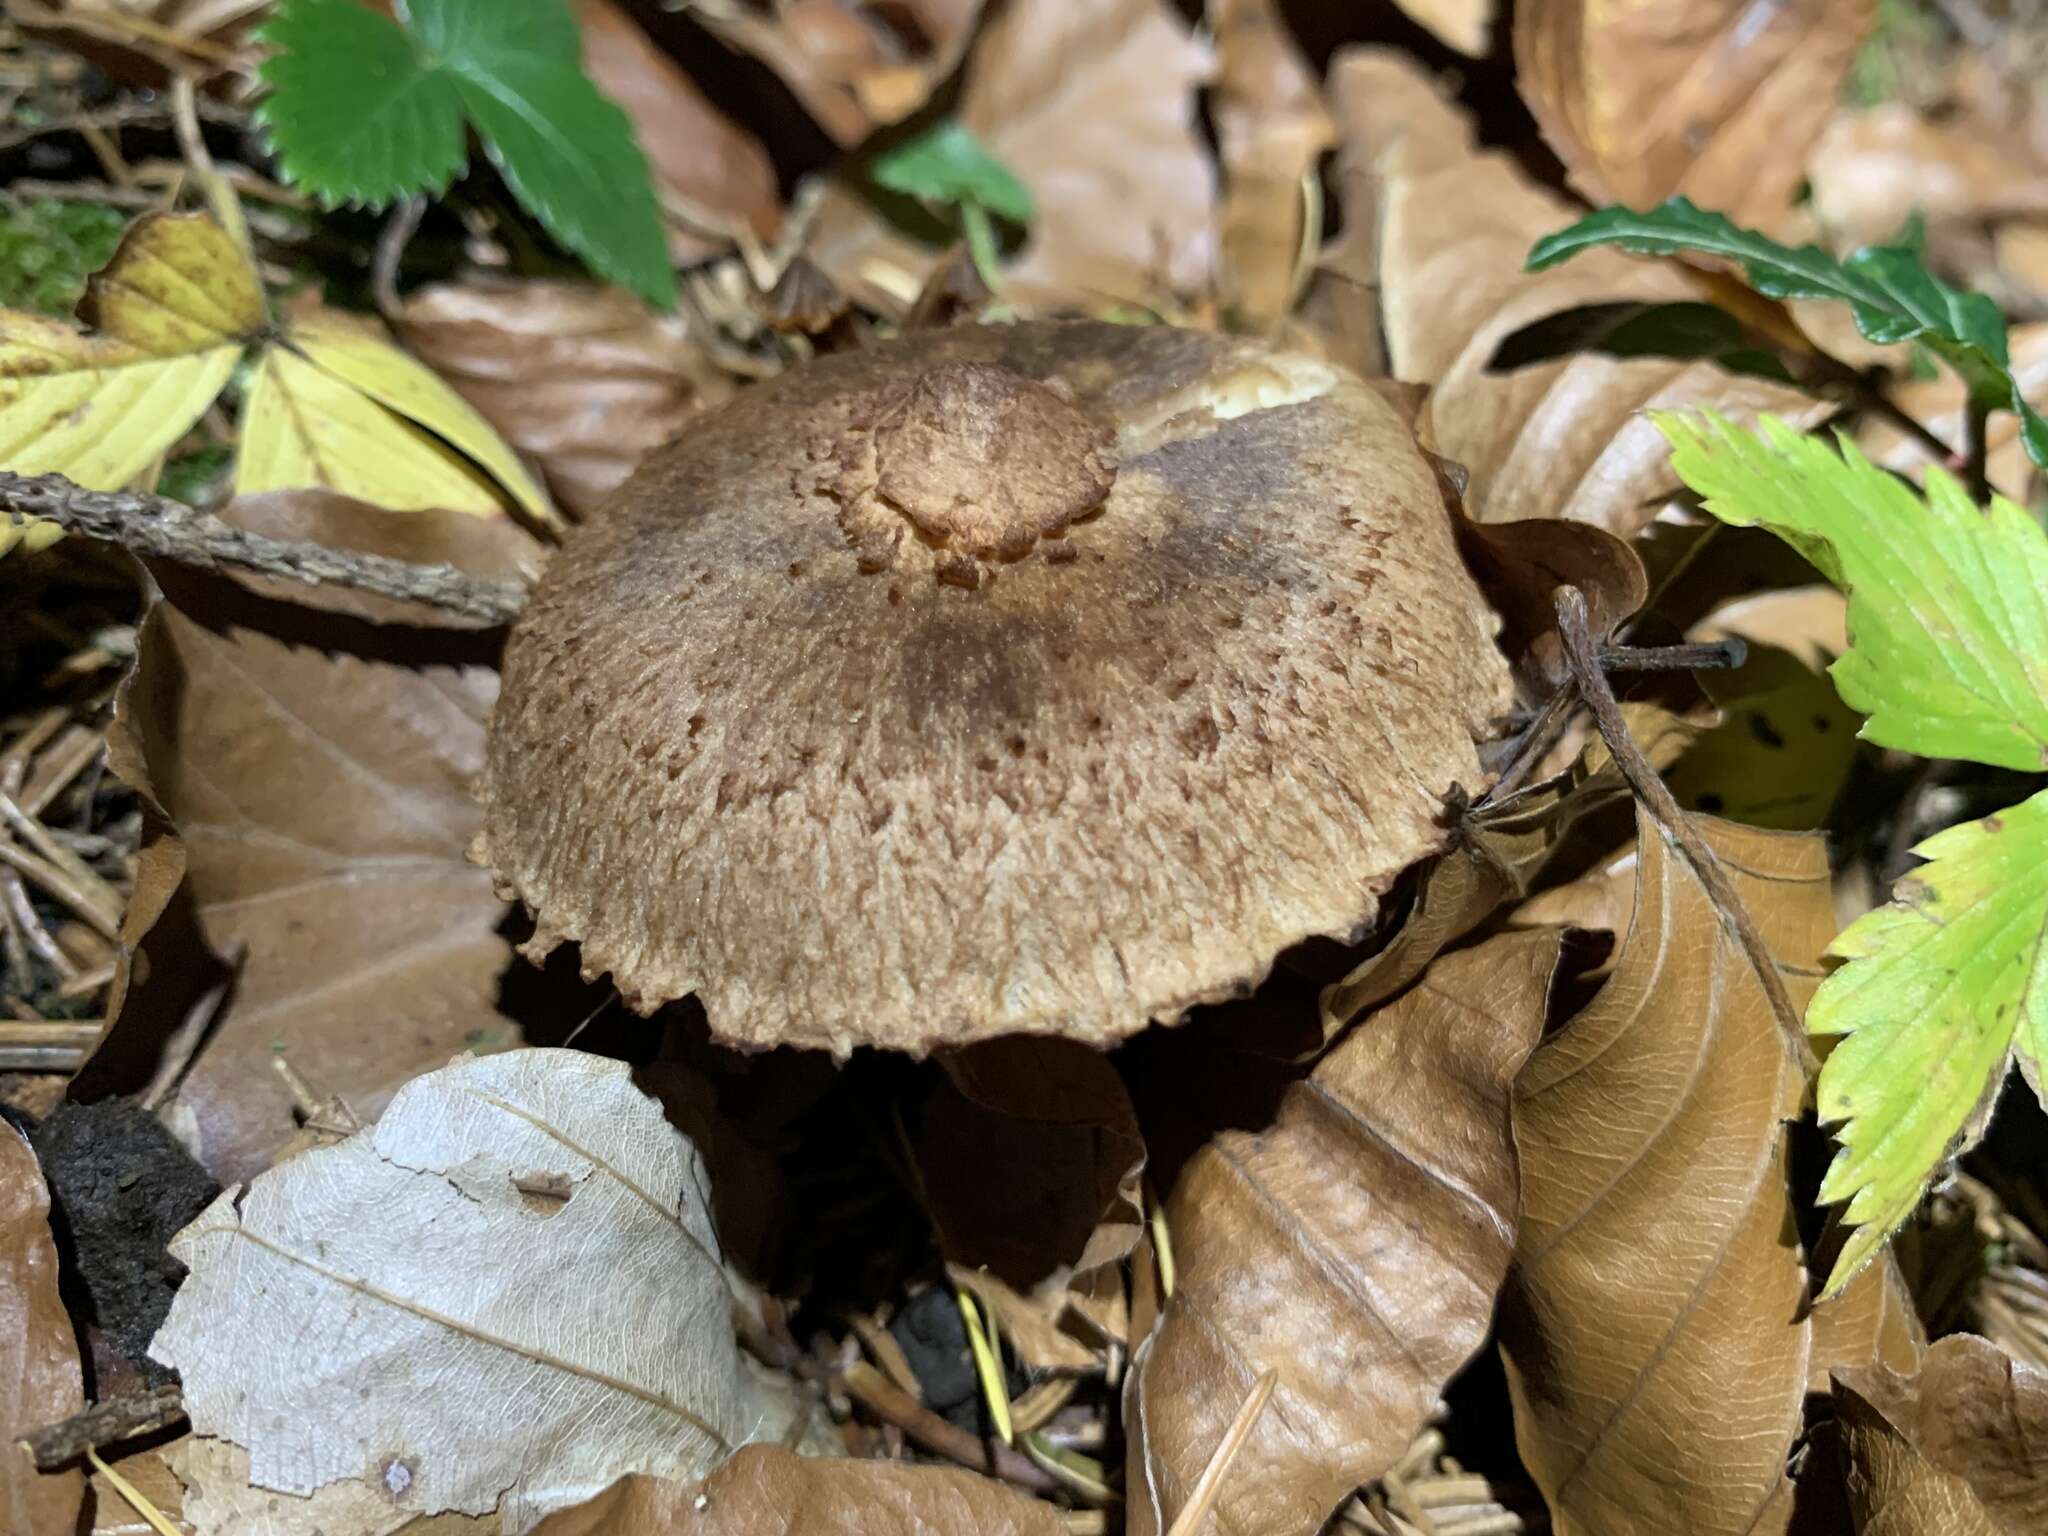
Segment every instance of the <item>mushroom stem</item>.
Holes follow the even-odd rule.
[[[446,564],[423,565],[299,540],[283,540],[240,530],[213,514],[152,493],[91,491],[58,474],[26,475],[0,470],[0,511],[19,523],[44,519],[71,533],[119,545],[138,554],[214,570],[232,568],[319,585],[335,585],[432,607],[492,624],[509,623],[526,603],[527,587],[521,582],[472,576]]]

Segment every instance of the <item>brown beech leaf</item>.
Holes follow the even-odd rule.
[[[1024,250],[1005,269],[1005,298],[1044,311],[1125,301],[1143,304],[1207,290],[1214,272],[1216,171],[1196,126],[1196,91],[1214,72],[1211,53],[1164,0],[1013,0],[984,25],[966,64],[957,115],[985,146],[1032,190],[1037,210]],[[852,189],[828,188],[812,226],[807,254],[843,291],[887,312],[906,310],[946,253],[905,239]]]
[[[1514,13],[1514,44],[1518,87],[1579,190],[1591,201],[1644,207],[1679,193],[1751,227],[1778,228],[1791,212],[1808,149],[1831,118],[1842,84],[1875,15],[1875,0],[1790,0],[1760,8],[1748,0],[1523,0]]]
[[[1130,1533],[1151,1536],[1171,1526],[1240,1406],[1265,1370],[1278,1369],[1278,1388],[1234,1459],[1204,1531],[1220,1536],[1277,1536],[1315,1532],[1352,1489],[1380,1475],[1405,1451],[1448,1381],[1484,1339],[1513,1240],[1518,1181],[1509,1117],[1509,1084],[1542,1029],[1562,940],[1557,930],[1511,934],[1438,959],[1415,988],[1365,1020],[1284,1096],[1276,1122],[1264,1133],[1223,1132],[1186,1165],[1167,1208],[1179,1281],[1157,1327],[1135,1354],[1126,1392]]]
[[[1516,1137],[1523,1165],[1523,1217],[1500,1322],[1522,1458],[1548,1501],[1558,1536],[1658,1536],[1782,1532],[1792,1511],[1786,1458],[1800,1427],[1816,1354],[1910,1364],[1919,1341],[1900,1309],[1890,1265],[1872,1267],[1822,1328],[1804,1313],[1807,1280],[1785,1171],[1785,1121],[1797,1115],[1807,1079],[1799,1049],[1771,1010],[1759,978],[1688,864],[1640,811],[1635,908],[1612,973],[1592,1003],[1538,1049],[1515,1086]],[[1696,818],[1758,926],[1797,1005],[1818,985],[1821,953],[1834,931],[1825,846],[1818,836],[1767,832]]]
[[[1422,427],[1430,447],[1470,471],[1466,507],[1482,523],[1551,516],[1591,522],[1626,538],[1640,530],[1677,485],[1666,445],[1645,410],[1709,406],[1743,422],[1767,411],[1803,425],[1818,419],[1828,407],[1784,385],[1729,373],[1707,362],[1579,354],[1500,372],[1491,363],[1504,338],[1539,320],[1588,303],[1698,301],[1698,281],[1675,266],[1596,251],[1546,273],[1523,272],[1529,246],[1575,218],[1575,206],[1529,180],[1507,155],[1477,150],[1469,123],[1410,62],[1382,50],[1349,50],[1332,65],[1331,89],[1344,151],[1375,167],[1376,276],[1391,372],[1395,377],[1433,386]]]
[[[1318,81],[1288,31],[1273,0],[1207,0],[1207,20],[1218,53],[1213,109],[1223,173],[1219,284],[1224,302],[1252,325],[1269,325],[1287,310],[1301,246],[1304,203],[1302,180],[1334,140],[1334,127]]]
[[[2048,1529],[2048,1374],[2020,1363],[1986,1339],[1960,1334],[1943,1339],[1927,1352],[1916,1375],[1876,1365],[1835,1371],[1833,1378],[1844,1430],[1850,1502],[1865,1536],[2016,1536]]]
[[[736,387],[692,339],[686,314],[657,316],[620,289],[556,279],[487,278],[428,287],[409,297],[399,327],[406,343],[519,450],[536,460],[558,498],[578,516],[588,516],[647,453],[678,434],[691,416],[730,397]]]
[[[741,3],[700,4],[690,8],[696,19],[730,46],[761,61],[782,79],[825,133],[844,149],[857,145],[875,130],[914,113],[957,64],[981,7],[981,0],[785,0],[770,6]]]
[[[71,1320],[58,1294],[58,1260],[49,1225],[50,1202],[38,1162],[26,1139],[11,1123],[0,1121],[0,1527],[13,1536],[70,1536],[81,1505],[85,1483],[77,1469],[41,1475],[16,1439],[27,1431],[64,1418],[83,1406],[82,1370]]]
[[[1066,1528],[1053,1506],[1027,1497],[998,1482],[964,1470],[887,1461],[808,1459],[778,1448],[755,1444],[741,1449],[698,1486],[630,1474],[584,1505],[555,1513],[534,1529],[531,1536],[810,1536],[814,1533],[842,1532],[864,1536],[1063,1536]]]
[[[166,567],[156,572],[165,592],[139,633],[138,662],[118,701],[114,765],[173,819],[186,851],[191,909],[213,950],[241,960],[234,988],[178,1090],[196,1119],[201,1160],[225,1183],[259,1172],[292,1134],[291,1096],[270,1063],[280,1052],[321,1092],[343,1095],[367,1119],[397,1085],[462,1049],[513,1044],[517,1029],[499,1008],[499,976],[511,959],[490,877],[464,856],[478,816],[469,792],[495,687],[495,636],[454,627],[428,611],[333,589],[239,580]],[[509,522],[435,513],[393,515],[317,491],[239,499],[224,514],[241,528],[506,576],[532,560],[533,543]],[[100,1051],[128,1060],[192,1047],[174,1038],[187,1021],[180,1000],[153,986],[135,990]]]
[[[679,262],[691,262],[723,250],[737,234],[773,235],[780,209],[775,169],[760,142],[714,106],[693,81],[613,0],[575,0],[586,70],[596,84],[626,111],[651,165],[658,195],[679,221],[669,226],[670,255]]]
[[[1483,57],[1488,51],[1495,7],[1494,0],[1396,0],[1402,10],[1445,44],[1471,57]]]

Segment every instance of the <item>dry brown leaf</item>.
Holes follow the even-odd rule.
[[[777,1448],[753,1445],[738,1452],[698,1486],[637,1475],[625,1477],[587,1504],[552,1515],[532,1536],[807,1536],[828,1531],[880,1536],[1061,1536],[1067,1530],[1053,1506],[1024,1496],[996,1481],[962,1470],[897,1462],[803,1459]]]
[[[71,1320],[58,1294],[58,1259],[49,1224],[50,1202],[35,1154],[14,1124],[0,1120],[0,1526],[11,1536],[69,1536],[81,1505],[85,1483],[77,1469],[41,1475],[15,1440],[22,1433],[68,1416],[83,1406],[82,1372]]]
[[[670,256],[685,264],[715,253],[730,244],[727,230],[772,236],[780,211],[776,172],[759,140],[713,106],[694,82],[613,0],[576,0],[585,69],[598,86],[626,111],[650,163],[657,195],[680,220],[669,227]]]
[[[1591,522],[1625,537],[1637,532],[1676,486],[1666,442],[1644,414],[1648,410],[1707,406],[1741,422],[1767,411],[1804,426],[1819,418],[1828,407],[1786,386],[1728,373],[1705,362],[1580,354],[1499,373],[1488,370],[1501,341],[1526,325],[1587,303],[1697,301],[1701,292],[1677,267],[1596,251],[1546,273],[1522,271],[1529,246],[1577,216],[1572,204],[1529,181],[1506,155],[1477,151],[1469,124],[1413,65],[1388,51],[1350,50],[1332,66],[1331,89],[1345,151],[1376,166],[1377,271],[1390,369],[1396,377],[1434,386],[1422,428],[1431,448],[1470,471],[1467,507],[1482,522],[1556,516]]]
[[[1875,0],[1787,0],[1760,8],[1749,0],[1522,0],[1514,15],[1517,85],[1580,192],[1595,203],[1619,202],[1642,208],[1678,193],[1747,225],[1775,229],[1788,217],[1803,176],[1806,151],[1827,124],[1853,59],[1875,16]]]
[[[1542,1028],[1561,945],[1557,932],[1511,934],[1438,959],[1415,988],[1364,1021],[1288,1093],[1273,1127],[1261,1133],[1225,1132],[1187,1164],[1166,1211],[1179,1281],[1157,1327],[1135,1355],[1126,1393],[1131,1534],[1152,1536],[1170,1526],[1254,1383],[1269,1368],[1281,1374],[1272,1400],[1236,1456],[1203,1533],[1268,1536],[1315,1532],[1352,1489],[1380,1475],[1404,1453],[1445,1385],[1484,1339],[1513,1239],[1517,1185],[1508,1086]]]
[[[1278,320],[1290,305],[1306,208],[1302,183],[1334,139],[1334,127],[1317,81],[1271,0],[1207,0],[1207,18],[1218,56],[1212,107],[1225,186],[1221,210],[1219,285],[1222,299],[1245,321],[1261,327]]]
[[[279,1052],[323,1092],[341,1094],[368,1117],[398,1084],[465,1048],[511,1044],[517,1029],[499,1008],[499,977],[512,961],[489,876],[464,857],[478,815],[469,791],[496,685],[494,637],[448,626],[433,613],[329,588],[282,587],[165,568],[158,573],[166,594],[141,627],[138,663],[120,698],[114,766],[173,818],[187,854],[192,910],[215,952],[242,957],[232,997],[180,1087],[180,1102],[194,1113],[203,1161],[225,1182],[262,1169],[293,1132],[290,1094],[270,1063]],[[384,512],[311,491],[242,499],[225,515],[247,529],[424,561],[447,560],[483,575],[510,575],[532,558],[532,543],[506,520]],[[126,1062],[155,1057],[184,1022],[190,1001],[153,986],[137,989],[100,1049]]]
[[[170,1520],[177,1522],[182,1516],[183,1486],[166,1458],[191,1437],[183,1435],[164,1446],[145,1444],[145,1448],[106,1456],[109,1466]],[[87,1480],[85,1506],[80,1518],[82,1526],[89,1521],[90,1536],[158,1536],[153,1527],[102,1471],[94,1469]]]
[[[511,443],[538,463],[559,500],[579,516],[588,516],[651,449],[676,436],[693,415],[730,397],[736,385],[693,341],[685,314],[657,316],[619,288],[545,279],[484,278],[428,287],[409,297],[399,326],[406,342]]]
[[[1495,8],[1494,0],[1396,0],[1402,10],[1442,42],[1473,58],[1483,57],[1488,52]]]
[[[1126,301],[1143,304],[1207,290],[1214,271],[1216,172],[1195,125],[1195,93],[1214,71],[1210,53],[1163,0],[1014,0],[986,23],[968,59],[958,113],[968,128],[1031,189],[1038,211],[1023,252],[1006,269],[1005,297],[1045,311]],[[875,308],[892,311],[908,308],[944,254],[896,234],[855,192],[837,187],[827,190],[811,229],[808,256],[843,290]]]
[[[827,135],[844,148],[853,148],[877,129],[914,113],[953,69],[971,34],[982,0],[909,0],[905,3],[876,3],[872,0],[782,0],[766,7],[743,0],[701,0],[689,8],[696,19],[730,46],[761,61],[781,78]]]
[[[986,1268],[1016,1289],[1031,1290],[1050,1277],[1089,1274],[1124,1258],[1143,1224],[1137,1196],[1146,1153],[1130,1098],[1116,1069],[1090,1045],[1053,1038],[1012,1035],[947,1054],[946,1075],[924,1107],[915,1146],[926,1201],[946,1259],[972,1269]]]
[[[1835,245],[1843,249],[1895,240],[1916,212],[1932,225],[1958,219],[1994,219],[2011,214],[2048,212],[2048,166],[2028,163],[2025,146],[1982,132],[1982,124],[1932,120],[1904,104],[1894,103],[1837,115],[1814,146],[1807,166],[1814,213]]]
[[[1590,1005],[1539,1048],[1515,1086],[1516,1137],[1523,1164],[1523,1222],[1500,1321],[1522,1457],[1549,1503],[1558,1536],[1665,1536],[1782,1531],[1792,1509],[1786,1459],[1798,1429],[1816,1353],[1909,1363],[1917,1341],[1882,1291],[1896,1281],[1875,1265],[1824,1331],[1802,1315],[1807,1286],[1784,1163],[1784,1121],[1797,1114],[1807,1079],[1799,1049],[1771,1010],[1759,979],[1690,867],[1641,811],[1634,914],[1612,974]],[[1823,841],[1696,819],[1777,960],[1795,1003],[1818,985],[1821,953],[1834,931]]]
[[[1867,1536],[2016,1536],[2048,1529],[2048,1375],[2016,1361],[1986,1339],[1957,1334],[1932,1346],[1914,1375],[1876,1366],[1835,1371],[1834,1382],[1843,1421],[1850,1502]]]

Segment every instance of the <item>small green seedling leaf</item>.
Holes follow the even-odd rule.
[[[580,34],[563,0],[400,0],[401,26],[352,0],[284,0],[261,34],[275,51],[261,72],[273,90],[260,109],[288,177],[329,203],[381,207],[402,196],[443,191],[467,163],[467,129],[473,125],[514,194],[554,236],[598,272],[663,308],[674,306],[676,287],[647,163],[624,112],[600,93],[580,68]]]
[[[975,204],[1015,224],[1028,225],[1036,212],[1030,190],[956,118],[948,117],[878,154],[869,167],[869,176],[878,186],[934,204],[949,205]]]
[[[1788,247],[1677,197],[1642,213],[1618,206],[1601,209],[1534,244],[1525,265],[1532,271],[1548,268],[1592,247],[1613,246],[1643,255],[1699,253],[1737,262],[1756,291],[1778,299],[1817,298],[1846,301],[1863,336],[1882,345],[1919,339],[1958,371],[1980,408],[2010,408],[2020,417],[2024,444],[2034,462],[2048,468],[2048,419],[2028,404],[2010,370],[2007,331],[2000,309],[1987,296],[1950,289],[1930,274],[1919,254],[1907,246],[1868,246],[1839,261],[1816,246]]]
[[[1844,441],[1840,453],[1767,417],[1758,436],[1711,414],[1699,419],[1659,412],[1654,419],[1674,445],[1673,468],[1721,521],[1739,526],[1759,524],[1786,539],[1848,595],[1851,649],[1829,669],[1844,702],[1868,717],[1861,734],[1872,742],[1929,757],[1960,758],[2030,772],[2048,770],[2048,532],[2012,502],[1994,497],[1988,513],[1977,510],[1951,475],[1930,469],[1925,500]]]
[[[1862,735],[1887,747],[2038,772],[2048,767],[2048,531],[2003,497],[1981,513],[1946,472],[1930,470],[1925,501],[1844,442],[1839,453],[1766,417],[1755,434],[1710,415],[1703,422],[1659,413],[1678,474],[1725,523],[1765,526],[1791,543],[1847,594],[1850,650],[1830,668],[1844,701],[1869,716]],[[1936,1170],[1975,1140],[2014,1051],[2036,1071],[2048,1067],[2048,791],[1996,816],[1946,830],[1914,850],[1930,862],[1896,887],[1891,903],[1850,925],[1831,950],[1847,962],[1821,985],[1806,1015],[1810,1033],[1844,1037],[1821,1067],[1817,1109],[1842,1146],[1819,1191],[1823,1202],[1845,1202],[1850,1235],[1824,1292],[1836,1295],[1914,1208]]]

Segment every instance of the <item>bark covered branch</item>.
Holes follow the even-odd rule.
[[[529,592],[521,581],[475,577],[445,563],[425,565],[299,540],[287,540],[239,530],[215,515],[162,496],[134,491],[104,492],[87,490],[56,473],[31,476],[0,470],[0,510],[18,522],[44,519],[71,533],[119,545],[138,554],[212,570],[232,569],[292,579],[312,585],[333,585],[418,604],[494,624],[509,622],[522,609]]]

